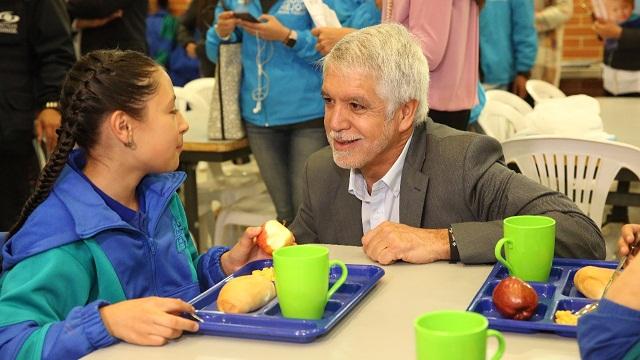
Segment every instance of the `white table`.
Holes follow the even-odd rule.
[[[326,335],[308,344],[300,344],[211,336],[187,335],[162,347],[143,347],[123,343],[89,354],[89,359],[298,359],[415,359],[413,320],[422,313],[435,310],[450,309],[465,310],[491,270],[491,265],[469,266],[440,262],[426,265],[413,265],[402,263],[384,267],[386,274],[361,303]],[[504,332],[507,344],[505,359],[579,359],[578,347],[575,339],[549,334],[517,334]],[[329,245],[331,258],[342,260],[347,263],[371,263],[359,247]],[[492,354],[496,345],[491,338],[488,353]]]
[[[601,117],[603,121],[604,130],[609,133],[616,135],[618,141],[630,144],[635,146],[640,147],[640,98],[620,97],[598,97],[601,109]]]

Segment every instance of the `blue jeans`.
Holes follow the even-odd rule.
[[[281,126],[261,127],[246,123],[247,132],[249,143],[267,188],[275,205],[278,219],[289,224],[293,221],[302,200],[303,173],[306,161],[312,153],[328,145],[321,118],[302,123]]]

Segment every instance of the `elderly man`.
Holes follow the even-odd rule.
[[[415,263],[427,263],[440,260],[461,260],[466,263],[494,262],[494,245],[502,237],[502,218],[521,214],[539,214],[553,217],[557,223],[556,256],[604,259],[605,245],[598,227],[566,197],[509,170],[504,164],[500,144],[492,138],[449,128],[435,123],[427,117],[428,108],[426,96],[429,82],[429,69],[419,45],[401,25],[383,24],[352,33],[344,37],[324,59],[322,92],[325,102],[325,127],[330,146],[312,154],[305,169],[303,203],[291,228],[299,243],[328,243],[346,245],[361,245],[370,259],[387,265],[398,260]]]

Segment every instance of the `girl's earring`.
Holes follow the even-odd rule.
[[[124,144],[126,147],[132,149],[130,150],[134,150],[136,149],[136,145],[133,139],[132,131],[129,131],[128,134],[128,139],[127,143]]]

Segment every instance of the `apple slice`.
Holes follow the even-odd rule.
[[[262,232],[257,237],[257,243],[262,249],[266,253],[270,255],[276,250],[282,247],[295,244],[295,240],[291,231],[279,222],[275,220],[269,220],[262,225]]]

